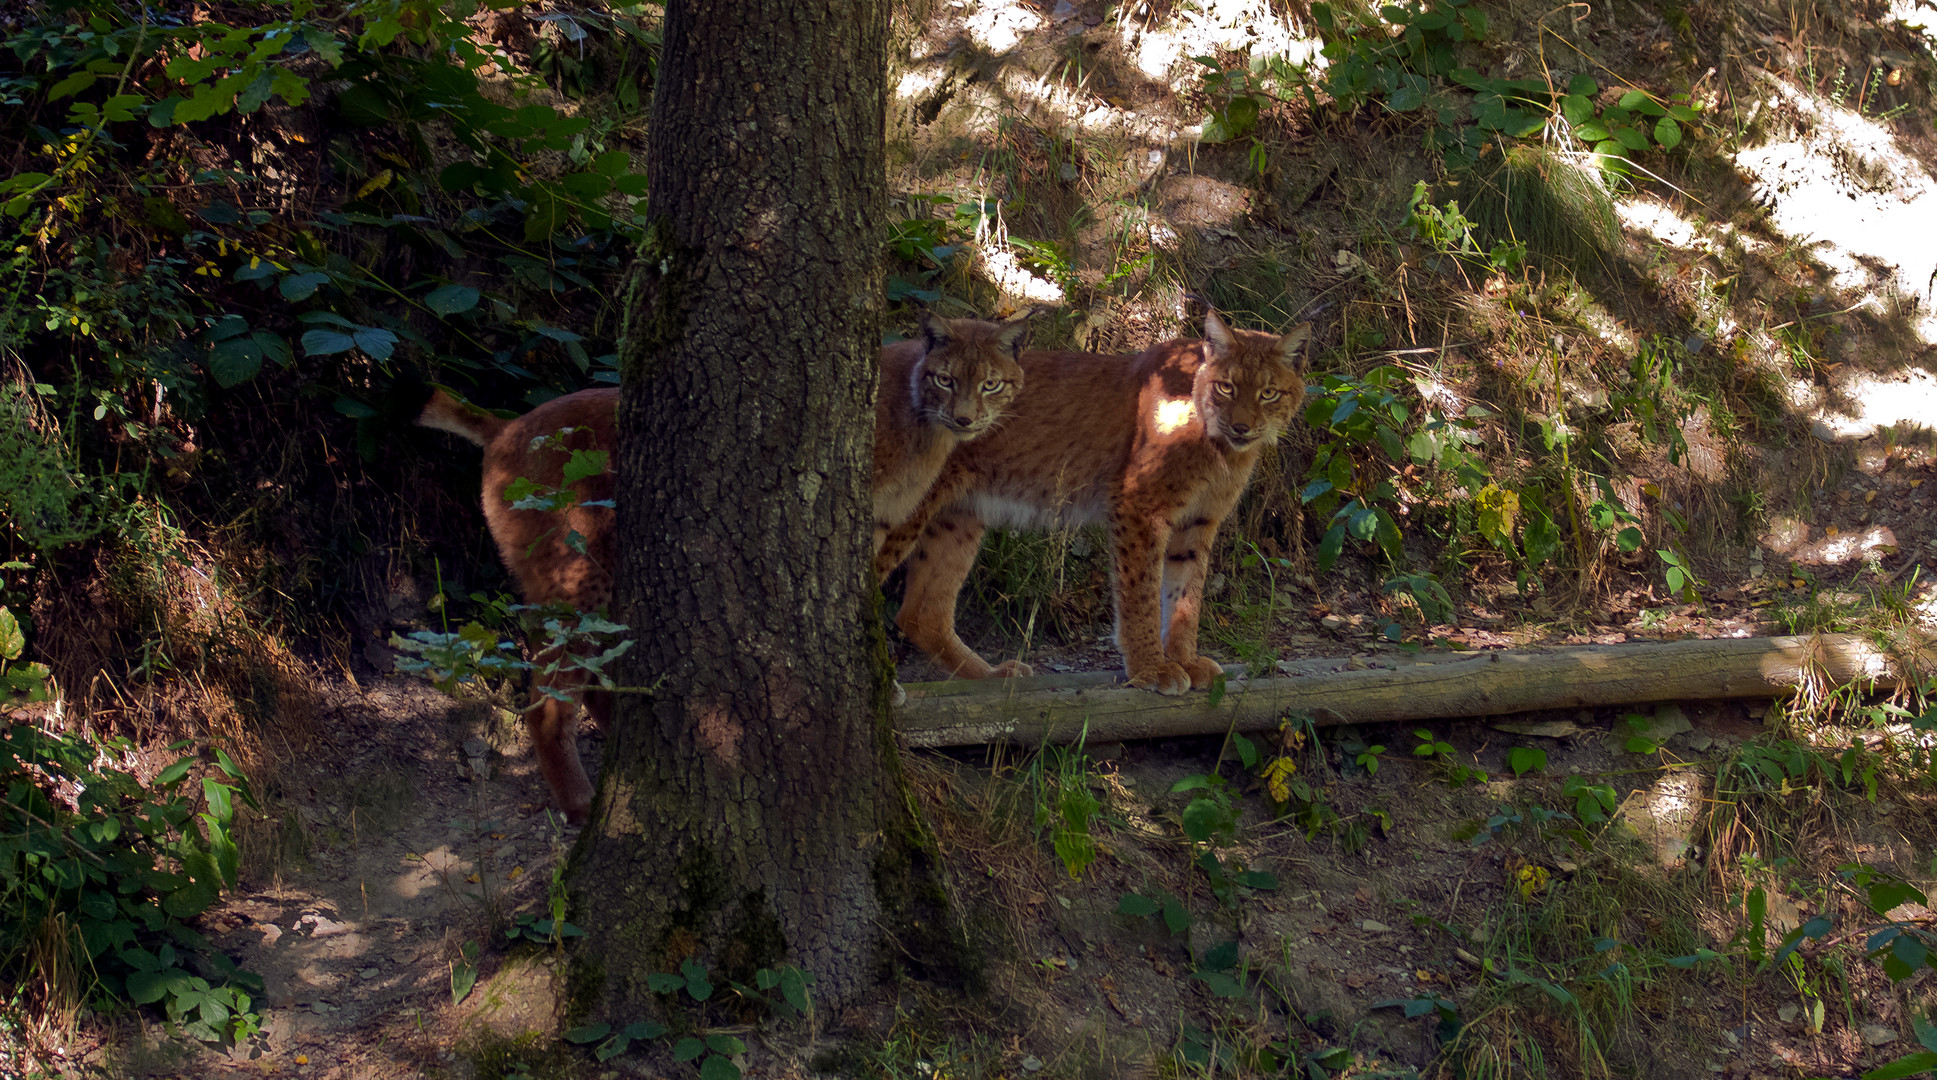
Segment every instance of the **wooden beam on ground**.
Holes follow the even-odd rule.
[[[1027,744],[1072,742],[1085,733],[1094,742],[1274,729],[1287,712],[1310,713],[1322,723],[1361,723],[1500,715],[1534,710],[1713,699],[1817,696],[1856,682],[1866,689],[1894,689],[1900,672],[1937,669],[1937,641],[1916,635],[1884,648],[1858,635],[1828,634],[1806,637],[1714,639],[1572,647],[1540,652],[1499,651],[1411,655],[1382,655],[1282,663],[1279,677],[1231,680],[1215,706],[1205,691],[1171,698],[1127,686],[1117,673],[1040,676],[1024,679],[909,684],[897,725],[908,746],[931,748],[1007,741]]]

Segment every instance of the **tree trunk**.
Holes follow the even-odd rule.
[[[1122,685],[1120,672],[912,684],[897,723],[904,743],[913,747],[972,745],[994,741],[1070,743],[1081,737],[1094,742],[1270,730],[1287,712],[1311,712],[1320,724],[1367,723],[1500,715],[1532,710],[1733,698],[1821,697],[1853,684],[1861,690],[1894,689],[1904,680],[1920,685],[1933,666],[1937,643],[1914,631],[1882,646],[1861,635],[1692,640],[1574,647],[1542,652],[1494,651],[1463,654],[1293,661],[1278,665],[1285,677],[1231,680],[1215,705],[1207,693],[1168,698]]]
[[[884,905],[876,887],[909,859],[886,718],[884,663],[869,560],[871,425],[883,292],[879,255],[885,211],[884,135],[887,8],[884,0],[676,0],[668,5],[649,136],[649,229],[626,290],[618,462],[619,608],[634,640],[626,681],[655,691],[620,695],[594,810],[574,866],[575,920],[590,934],[578,955],[581,1001],[599,1015],[636,1020],[655,1009],[646,978],[692,958],[714,973],[751,983],[754,969],[787,962],[813,974],[821,1006],[845,1002],[875,979]]]

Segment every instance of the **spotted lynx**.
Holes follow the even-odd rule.
[[[513,420],[505,420],[436,389],[416,423],[456,434],[484,448],[482,501],[489,529],[525,603],[597,612],[610,604],[617,556],[613,509],[611,474],[602,472],[570,483],[577,504],[560,510],[514,509],[505,493],[521,476],[541,489],[565,488],[565,469],[574,451],[612,450],[618,390],[601,387],[558,397]],[[955,446],[993,429],[1019,392],[1023,375],[1018,363],[1031,311],[1003,323],[923,316],[920,336],[882,349],[872,479],[875,552],[889,533],[919,502]],[[536,675],[532,701],[525,716],[540,768],[557,804],[573,823],[585,820],[593,791],[577,751],[575,709],[545,691],[551,689],[583,700],[587,712],[602,728],[610,719],[612,692],[583,686],[583,673],[568,670]],[[535,658],[540,668],[557,657],[541,654]]]
[[[1211,541],[1247,485],[1261,452],[1300,413],[1311,330],[1305,323],[1282,335],[1230,330],[1214,312],[1205,317],[1205,340],[1174,340],[1133,356],[1031,351],[1021,358],[1028,391],[996,432],[952,454],[921,505],[891,535],[876,557],[876,571],[883,575],[912,551],[897,625],[945,671],[968,678],[1032,674],[1027,665],[1013,659],[994,668],[963,644],[954,629],[955,603],[987,525],[1028,529],[1104,522],[1112,530],[1117,640],[1132,684],[1169,695],[1207,686],[1222,668],[1197,652],[1200,608]]]

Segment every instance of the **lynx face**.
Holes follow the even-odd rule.
[[[1234,451],[1243,451],[1258,443],[1276,439],[1300,410],[1305,393],[1305,377],[1311,333],[1307,323],[1282,336],[1245,330],[1231,331],[1211,312],[1205,320],[1207,360],[1199,370],[1193,395],[1209,437]]]
[[[1027,338],[1027,314],[1000,324],[974,320],[948,320],[924,313],[920,329],[926,344],[926,356],[913,368],[911,390],[921,421],[936,424],[962,441],[974,438],[996,426],[1022,389],[1023,372],[1018,360]]]

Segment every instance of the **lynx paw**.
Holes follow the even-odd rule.
[[[1134,686],[1170,696],[1180,695],[1192,689],[1192,674],[1181,665],[1165,660],[1144,670],[1132,669],[1129,674],[1129,681]]]
[[[1192,689],[1206,689],[1223,670],[1220,664],[1201,655],[1181,664],[1189,674]]]
[[[1008,678],[1029,677],[1035,674],[1032,667],[1016,659],[1011,659],[1005,661],[993,668],[990,676],[998,678]]]

